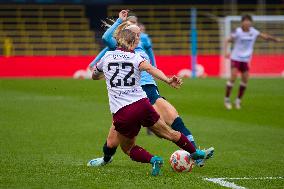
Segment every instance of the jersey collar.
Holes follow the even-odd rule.
[[[122,51],[134,53],[134,50],[127,50],[119,47],[115,50],[121,50]]]

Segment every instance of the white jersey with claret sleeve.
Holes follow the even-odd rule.
[[[240,27],[238,27],[231,35],[231,36],[234,40],[234,46],[231,55],[231,59],[236,61],[248,63],[251,59],[255,42],[257,38],[260,33],[259,31],[252,27],[250,27],[248,32],[244,32],[242,28]]]
[[[109,51],[102,57],[100,61],[97,65],[97,70],[103,71],[105,76],[107,86],[110,108],[110,110],[113,114],[123,107],[131,104],[139,100],[147,97],[146,93],[145,93],[140,85],[141,71],[139,70],[139,66],[141,62],[146,60],[139,55],[132,52],[128,52],[120,50],[113,51]]]

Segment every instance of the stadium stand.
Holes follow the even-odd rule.
[[[0,45],[0,52],[6,56],[13,55],[46,55],[50,56],[57,55],[88,55],[97,53],[98,47],[95,42],[94,31],[89,30],[89,21],[85,14],[84,6],[80,5],[0,5]]]
[[[128,8],[129,10],[133,10],[139,18],[139,21],[145,24],[147,32],[152,38],[155,53],[162,55],[186,55],[190,54],[190,9],[194,6],[190,5],[139,5],[141,6],[133,5],[126,6],[120,5],[108,6],[108,14],[109,18],[116,17],[119,10]],[[254,5],[240,5],[232,10],[230,6],[226,5],[194,5],[197,10],[198,49],[199,54],[220,54],[220,43],[222,36],[220,33],[220,28],[222,28],[219,21],[225,16],[232,15],[240,15],[245,13],[249,13],[253,15],[284,15],[284,4],[280,5],[267,5],[264,7],[258,7]],[[267,43],[261,41],[255,45],[255,52],[258,53],[275,53],[284,51],[284,44]],[[284,23],[279,24],[266,24],[257,25],[255,26],[263,31],[267,31],[271,34],[283,38]]]
[[[103,48],[100,37],[103,29],[99,28],[90,29],[90,19],[86,17],[84,5],[19,5],[0,5],[0,45],[0,53],[7,56],[14,55],[45,55],[49,56],[60,55],[93,55],[98,53],[101,48]],[[155,54],[160,55],[186,55],[191,54],[190,49],[190,9],[192,5],[113,5],[108,7],[107,12],[108,18],[116,18],[120,10],[128,8],[133,11],[139,18],[141,22],[145,24],[147,32],[152,38]],[[244,13],[249,13],[255,15],[284,15],[284,4],[280,5],[267,5],[264,7],[258,7],[254,5],[240,5],[233,8],[227,5],[194,5],[197,9],[198,53],[202,55],[213,55],[220,54],[221,44],[223,36],[221,34],[222,26],[219,21],[225,16],[232,15],[240,15]],[[284,49],[284,45],[279,43],[266,43],[260,40],[255,46],[255,53],[283,53]],[[284,38],[284,23],[278,24],[270,24],[264,23],[256,26],[256,27],[273,35]]]

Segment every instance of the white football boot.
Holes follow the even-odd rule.
[[[229,98],[225,98],[224,101],[224,105],[227,110],[231,110],[232,108],[232,106]]]
[[[240,108],[241,110],[241,101],[238,97],[235,101],[235,108],[239,110]]]
[[[113,157],[111,157],[111,159],[107,162],[104,161],[104,157],[100,157],[100,158],[93,159],[88,162],[87,165],[89,167],[98,167],[103,166],[112,162],[113,161]]]

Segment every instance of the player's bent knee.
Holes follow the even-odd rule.
[[[161,138],[166,138],[167,132],[166,128],[165,127],[166,124],[165,123],[162,119],[160,119],[152,126],[148,128],[156,135]]]
[[[109,131],[109,133],[107,137],[107,146],[111,148],[117,147],[119,144],[119,140],[117,132],[115,129],[114,125],[113,124]]]
[[[171,109],[165,109],[164,112],[164,117],[163,115],[164,121],[165,121],[167,125],[171,125],[178,116],[179,116],[177,111],[173,108]]]
[[[162,138],[164,138],[170,141],[174,142],[178,141],[180,137],[180,133],[171,129],[169,131],[165,132]]]
[[[172,129],[167,125],[166,125],[164,121],[160,120],[155,124],[155,125],[151,127],[151,129],[156,135],[160,137],[171,141],[175,141],[179,139],[176,138],[178,138],[179,132],[177,132]]]
[[[130,155],[130,152],[133,146],[135,146],[135,142],[130,140],[129,141],[125,141],[120,144],[122,150],[125,154]]]
[[[130,151],[132,147],[126,146],[122,146],[121,144],[121,148],[124,153],[128,155],[130,155]]]

